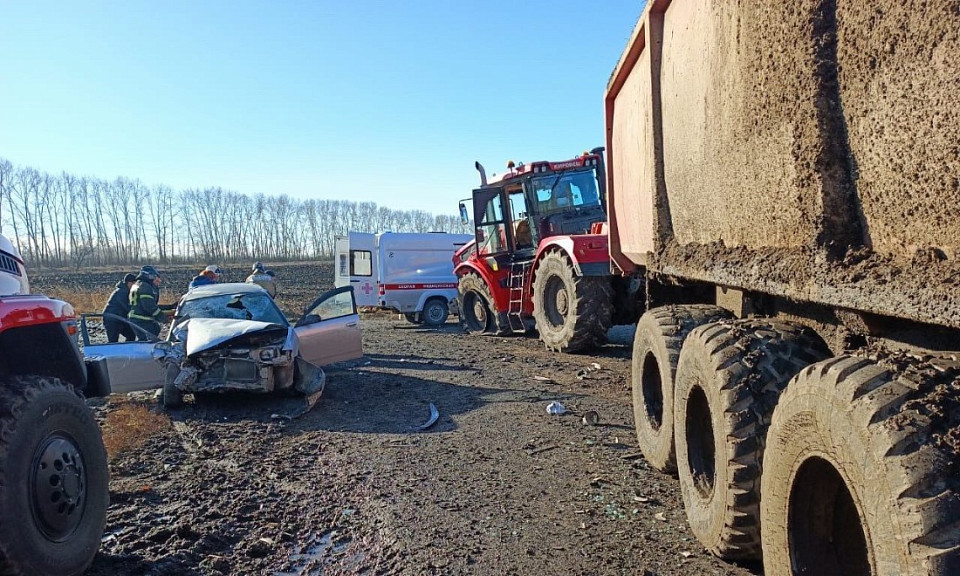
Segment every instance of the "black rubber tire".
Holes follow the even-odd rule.
[[[417,313],[404,313],[403,315],[406,321],[412,324],[418,325],[422,323],[422,321]]]
[[[460,321],[463,328],[467,333],[475,335],[484,334],[506,334],[511,333],[505,315],[496,312],[493,297],[483,279],[475,273],[467,273],[459,278],[458,285],[458,306],[460,310]]]
[[[425,302],[424,307],[420,315],[424,324],[433,327],[438,327],[445,324],[449,315],[449,306],[444,298],[435,297],[429,299]]]
[[[722,321],[702,326],[690,333],[682,348],[676,371],[674,398],[676,456],[682,497],[691,531],[709,552],[727,559],[755,559],[761,556],[759,517],[760,482],[766,430],[780,394],[791,378],[806,366],[829,357],[829,349],[811,329],[783,322],[751,319]]]
[[[676,470],[673,399],[675,374],[681,347],[688,334],[696,327],[730,317],[730,313],[720,307],[709,305],[677,305],[658,308],[647,312],[639,319],[633,345],[632,366],[632,392],[635,426],[640,449],[649,465],[657,471],[672,472]]]
[[[164,383],[162,391],[162,404],[165,409],[177,409],[183,407],[183,402],[184,392],[175,386],[174,382],[181,369],[174,364],[169,364],[166,369],[165,374]]]
[[[547,349],[559,352],[575,353],[591,349],[606,342],[606,335],[611,325],[612,299],[613,295],[609,277],[592,277],[576,276],[572,263],[560,250],[544,254],[538,265],[533,285],[533,314],[540,337]]]
[[[948,359],[946,368],[931,361],[925,369],[888,370],[867,359],[845,356],[812,365],[796,376],[781,397],[768,431],[768,449],[762,480],[761,522],[765,574],[814,574],[826,576],[859,576],[863,574],[896,574],[904,576],[943,576],[960,574],[960,482],[956,450],[940,443],[960,436],[960,419],[957,412],[960,395],[960,363]]]
[[[55,574],[68,576],[83,574],[90,565],[100,546],[109,501],[107,461],[99,427],[89,409],[70,385],[55,378],[32,376],[7,377],[0,386],[0,574],[11,575]]]

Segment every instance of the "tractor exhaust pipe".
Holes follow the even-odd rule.
[[[479,172],[481,181],[481,186],[487,186],[487,179],[485,171],[483,167],[479,162],[480,161],[475,161],[475,169]]]

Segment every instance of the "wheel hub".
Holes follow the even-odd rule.
[[[32,470],[33,504],[34,515],[42,532],[51,540],[58,541],[65,539],[78,527],[83,515],[83,507],[86,497],[85,472],[83,460],[75,443],[70,439],[58,435],[48,438],[35,453]]]
[[[475,298],[474,303],[473,309],[475,318],[481,323],[485,323],[486,319],[486,309],[483,302],[479,298]]]
[[[569,305],[567,292],[565,288],[562,288],[557,291],[556,298],[556,309],[559,314],[564,316],[568,313]]]

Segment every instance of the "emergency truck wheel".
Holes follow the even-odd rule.
[[[184,392],[175,386],[175,381],[180,372],[180,368],[174,364],[168,365],[165,373],[164,384],[162,391],[162,403],[164,408],[169,409],[176,409],[182,407]]]
[[[578,352],[586,350],[605,342],[607,332],[611,325],[612,289],[609,277],[592,277],[576,276],[572,264],[562,252],[556,251],[544,255],[537,268],[533,288],[534,316],[541,340],[548,349],[560,352]]]
[[[460,301],[461,319],[464,329],[471,334],[479,334],[492,331],[494,324],[492,308],[493,299],[488,290],[484,281],[477,274],[469,273],[460,278],[458,284],[458,292]]]
[[[425,324],[433,327],[442,326],[446,321],[449,315],[449,309],[446,301],[442,298],[431,298],[425,304],[421,316]]]
[[[403,315],[406,321],[410,323],[418,325],[422,323],[422,321],[418,313],[404,313]]]
[[[674,396],[676,457],[682,497],[690,528],[703,546],[713,554],[730,559],[754,559],[760,557],[760,482],[767,428],[780,395],[790,379],[808,365],[829,357],[829,349],[815,333],[804,327],[777,321],[752,319],[715,322],[695,329],[685,340],[678,360]]]
[[[947,576],[960,570],[960,533],[957,529],[958,492],[956,458],[951,442],[958,438],[957,390],[960,367],[953,358],[927,360],[898,358],[905,366],[889,370],[868,359],[848,356],[813,364],[794,377],[781,397],[770,424],[762,475],[760,511],[765,573],[770,574],[820,574],[830,576],[881,574]]]
[[[57,379],[37,376],[10,377],[0,384],[0,503],[0,574],[45,574],[80,575],[89,567],[100,546],[109,498],[107,461],[99,427],[89,409],[71,387]]]

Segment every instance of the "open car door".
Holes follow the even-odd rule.
[[[306,309],[304,316],[298,321],[294,328],[298,338],[301,356],[310,363],[320,366],[361,357],[363,353],[358,314],[352,286],[345,286],[325,293]]]
[[[113,319],[128,323],[137,335],[154,338],[153,341],[122,341],[114,343],[108,343],[101,314],[81,314],[80,327],[85,359],[104,358],[108,372],[110,393],[121,393],[153,389],[162,387],[164,379],[163,367],[153,356],[157,340],[137,326],[118,316]]]

